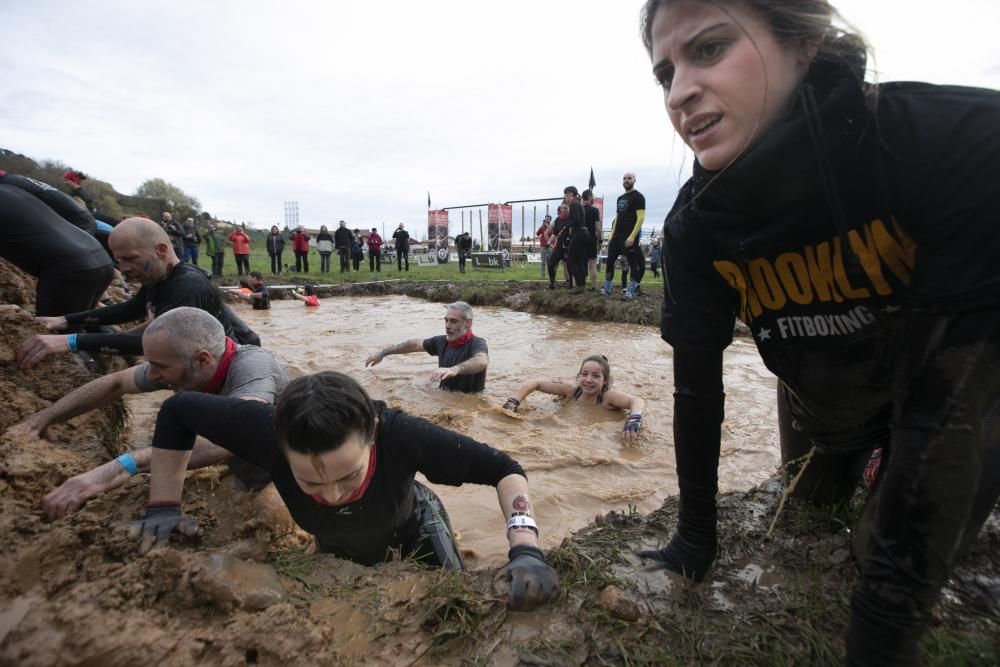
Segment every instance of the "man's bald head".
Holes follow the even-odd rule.
[[[162,226],[147,218],[139,217],[131,217],[122,221],[113,229],[109,238],[109,243],[116,238],[122,243],[135,247],[153,248],[157,243],[164,243],[170,246],[170,240]]]
[[[131,280],[136,280],[145,285],[153,285],[161,281],[173,266],[179,262],[168,236],[160,225],[146,218],[134,217],[122,221],[113,229],[108,239],[109,247],[119,264],[119,270]]]

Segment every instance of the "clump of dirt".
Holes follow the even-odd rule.
[[[532,613],[509,613],[489,571],[459,573],[429,570],[398,560],[372,569],[312,552],[311,540],[292,525],[273,493],[239,493],[224,467],[191,472],[185,487],[185,511],[200,522],[201,534],[139,556],[127,522],[140,515],[149,490],[144,476],[93,500],[73,515],[50,523],[38,509],[42,496],[66,478],[106,461],[122,444],[109,436],[111,417],[100,412],[51,430],[43,440],[0,439],[0,663],[27,667],[61,665],[335,665],[521,665],[842,664],[849,592],[856,573],[845,529],[857,507],[833,513],[790,502],[770,539],[765,535],[782,491],[777,483],[720,497],[720,557],[704,583],[696,586],[644,565],[633,552],[665,543],[676,521],[676,498],[651,515],[612,513],[599,518],[548,554],[566,590],[560,602]],[[924,642],[927,664],[993,665],[1000,656],[1000,517],[995,513],[970,556],[959,566],[941,601],[941,622]],[[89,371],[73,356],[52,357],[30,372],[16,370],[10,349],[37,328],[28,313],[17,306],[0,307],[0,430],[90,379]]]

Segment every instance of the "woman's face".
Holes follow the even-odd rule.
[[[808,68],[809,60],[805,47],[795,48],[779,44],[768,26],[742,1],[716,3],[703,0],[672,0],[657,10],[652,23],[652,58],[654,75],[663,88],[666,110],[673,126],[704,168],[715,171],[726,167],[752,142],[784,114]]]
[[[598,394],[602,390],[606,380],[601,365],[595,361],[588,361],[583,364],[578,375],[578,382],[583,394],[590,396]]]
[[[318,455],[306,454],[287,449],[286,456],[295,479],[302,491],[319,502],[329,505],[340,505],[345,503],[358,489],[364,480],[368,469],[370,450],[370,445],[361,433],[353,433],[340,447]]]
[[[272,226],[271,230],[271,234],[278,234],[278,229],[276,226]]]

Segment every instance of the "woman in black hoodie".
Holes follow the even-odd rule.
[[[1000,275],[994,267],[1000,244],[994,221],[1000,206],[1000,94],[993,91],[912,83],[865,83],[866,46],[860,38],[832,27],[835,11],[826,0],[648,0],[643,15],[643,35],[672,125],[695,154],[694,176],[684,185],[664,225],[665,294],[661,330],[674,355],[674,433],[681,502],[676,534],[664,548],[641,554],[699,581],[717,554],[715,501],[723,408],[722,356],[738,316],[750,329],[766,366],[777,375],[781,454],[796,482],[792,494],[826,504],[850,500],[874,449],[882,450],[881,468],[854,538],[861,576],[852,598],[847,645],[848,664],[912,664],[919,661],[918,641],[955,562],[977,534],[1000,494]]]

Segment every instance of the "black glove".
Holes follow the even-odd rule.
[[[545,563],[542,551],[536,547],[527,545],[520,545],[511,548],[508,553],[509,563],[496,574],[495,581],[502,580],[510,581],[510,590],[508,600],[508,609],[519,611],[530,611],[553,600],[558,596],[560,589],[558,577],[555,571]]]
[[[708,544],[698,544],[686,539],[679,534],[675,534],[667,546],[657,550],[644,550],[636,553],[642,558],[652,559],[665,568],[669,570],[698,582],[702,581],[718,552],[717,544],[713,541]]]
[[[510,397],[503,405],[503,409],[509,410],[515,412],[516,412],[520,405],[520,401],[514,397]]]
[[[165,544],[169,539],[172,532],[177,529],[183,534],[188,536],[195,535],[198,529],[197,522],[189,517],[184,517],[181,512],[179,502],[159,502],[148,504],[143,519],[130,523],[130,534],[134,537],[141,537],[139,550],[141,554],[145,554],[154,546]]]

